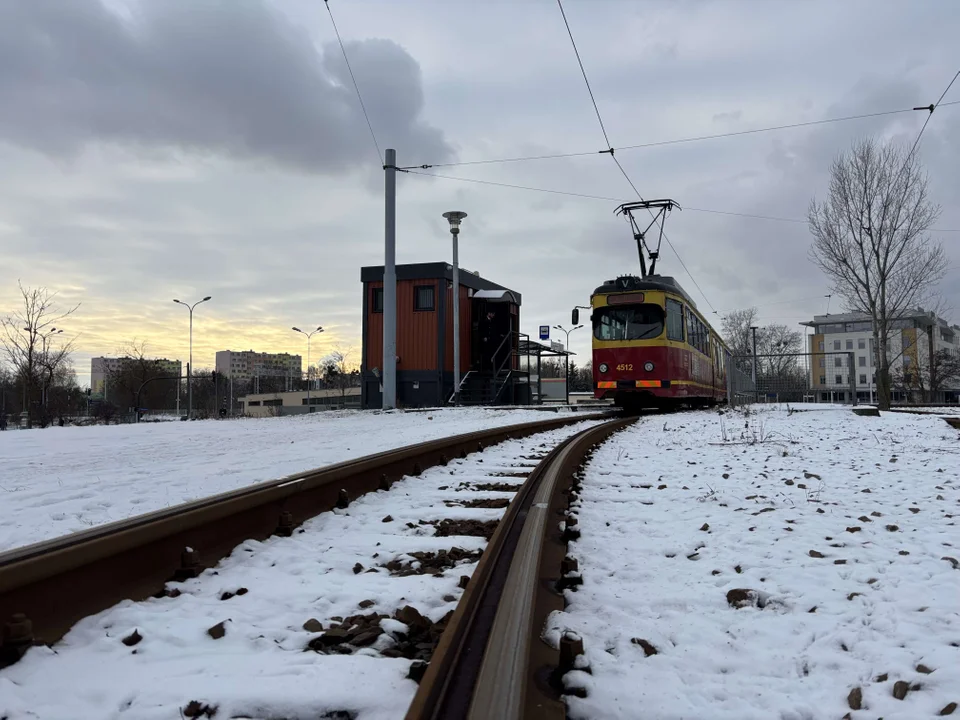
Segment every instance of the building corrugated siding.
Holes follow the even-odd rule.
[[[439,299],[436,280],[397,281],[397,354],[400,360],[397,366],[397,371],[408,370],[432,371],[437,369],[437,323]],[[373,312],[373,290],[384,286],[380,281],[367,284],[368,319],[366,343],[368,368],[382,367],[383,341],[383,312]],[[433,286],[435,295],[435,309],[431,311],[418,311],[414,309],[415,287]]]
[[[412,370],[429,371],[437,369],[437,354],[438,340],[437,331],[439,296],[437,290],[437,280],[397,281],[397,342],[399,361],[397,370]],[[430,286],[434,288],[434,309],[429,311],[417,311],[414,304],[416,287]]]

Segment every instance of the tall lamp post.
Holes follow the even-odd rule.
[[[25,327],[24,330],[28,332],[35,332],[41,338],[42,344],[42,357],[45,362],[47,359],[47,341],[49,337],[63,333],[64,331],[55,327],[51,327],[49,331],[45,334],[40,332],[39,328],[35,328]],[[41,405],[45,410],[47,403],[47,387],[45,382],[41,387]]]
[[[454,373],[454,399],[455,405],[459,405],[460,397],[460,336],[459,331],[460,323],[459,300],[458,237],[460,230],[460,221],[467,217],[467,213],[460,211],[449,211],[442,214],[448,220],[452,237],[453,261],[453,337]]]
[[[188,308],[189,312],[189,358],[187,371],[188,389],[188,418],[192,418],[192,372],[193,368],[192,357],[192,325],[193,311],[196,306],[211,299],[211,296],[207,296],[202,299],[191,305],[174,298],[173,302],[180,304]]]
[[[755,402],[758,402],[759,398],[759,391],[757,385],[757,365],[758,361],[757,354],[757,339],[756,334],[759,326],[751,326],[752,336],[753,364],[752,362],[752,378],[755,388]]]
[[[565,347],[565,401],[568,406],[569,404],[569,337],[572,332],[583,327],[583,325],[577,325],[569,330],[566,329],[559,325],[555,325],[554,328],[565,333],[566,338]]]
[[[303,334],[307,337],[307,413],[313,412],[310,402],[311,395],[310,394],[311,389],[310,374],[310,342],[313,335],[324,332],[322,326],[318,326],[315,330],[308,333],[296,327],[292,327],[293,331]]]

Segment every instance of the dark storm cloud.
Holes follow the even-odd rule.
[[[270,161],[309,172],[335,173],[361,163],[373,164],[375,152],[338,45],[326,45],[319,53],[308,36],[261,0],[169,0],[145,3],[125,19],[97,1],[28,0],[0,2],[0,139],[54,156],[73,156],[89,143],[106,142],[150,148],[169,148]],[[390,40],[373,39],[348,43],[347,50],[381,141],[432,157],[448,158],[451,152],[442,134],[419,118],[424,102],[419,64],[402,48]]]

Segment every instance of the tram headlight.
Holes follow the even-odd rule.
[[[609,369],[609,367],[606,363],[602,363],[599,365],[599,369],[600,373],[607,373]]]
[[[646,372],[651,372],[654,370],[655,366],[653,362],[648,361],[644,364],[644,368]]]

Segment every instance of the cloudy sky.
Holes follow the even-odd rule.
[[[17,281],[58,291],[63,304],[83,303],[64,328],[76,338],[78,379],[88,383],[89,359],[138,338],[157,356],[187,357],[187,312],[170,301],[214,297],[195,314],[196,366],[210,366],[218,348],[303,352],[303,341],[289,326],[326,326],[313,353],[359,344],[361,265],[383,264],[382,171],[322,0],[0,0],[0,312],[14,309]],[[915,2],[824,2],[567,0],[565,8],[614,148],[932,104],[960,67],[956,43],[960,5],[946,0]],[[381,148],[396,147],[400,166],[602,150],[604,142],[555,1],[330,0]],[[620,151],[616,154],[644,197],[674,197],[685,209],[670,216],[667,233],[702,292],[665,246],[660,271],[676,276],[707,314],[755,305],[765,321],[792,324],[826,309],[828,284],[807,258],[809,236],[805,224],[722,215],[707,210],[802,219],[811,196],[823,196],[830,159],[865,134],[912,144],[925,113],[909,112],[780,131]],[[599,200],[403,174],[398,179],[398,263],[450,260],[449,233],[440,213],[453,208],[469,212],[461,237],[461,264],[524,294],[523,326],[533,336],[538,325],[563,323],[601,281],[637,269],[635,244],[614,206],[636,198],[608,155],[444,167],[427,171],[454,177],[600,196]],[[960,268],[960,104],[937,109],[920,145],[934,199],[943,206],[939,235]],[[941,287],[960,322],[960,281],[953,271]],[[575,332],[573,350],[589,355],[589,336]],[[960,100],[960,81],[944,101]]]

